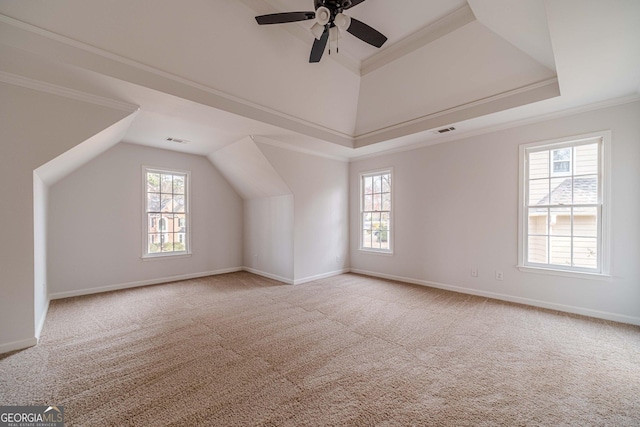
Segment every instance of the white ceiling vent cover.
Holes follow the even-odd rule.
[[[452,126],[453,127],[449,127],[443,128],[433,131],[433,133],[440,134],[446,133],[448,132],[455,131],[456,129],[456,128]]]
[[[173,142],[181,144],[186,144],[191,141],[189,141],[184,139],[181,139],[172,137],[168,137],[167,136],[166,141]]]

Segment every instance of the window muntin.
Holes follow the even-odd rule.
[[[593,137],[556,144],[546,144],[529,146],[523,150],[524,158],[524,200],[523,265],[558,270],[604,274],[605,270],[603,214],[604,210],[603,183],[603,137]]]
[[[373,172],[360,174],[360,250],[371,251],[388,253],[392,253],[392,175],[391,170]]]
[[[150,257],[189,254],[188,226],[189,222],[188,197],[189,173],[185,172],[148,168],[144,168],[144,180],[145,206],[144,213],[145,235],[143,257]]]

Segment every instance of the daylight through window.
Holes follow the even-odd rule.
[[[391,214],[392,206],[391,202],[392,190],[391,181],[392,177],[390,169],[385,171],[361,174],[361,226],[360,249],[384,252],[391,252]]]
[[[593,272],[598,273],[602,272],[603,229],[602,224],[603,201],[602,188],[602,137],[552,145],[533,146],[524,150],[525,161],[524,252],[524,265],[562,270]]]
[[[174,255],[188,253],[188,246],[189,242],[187,230],[188,224],[187,193],[189,173],[151,169],[146,168],[144,184],[145,188],[145,221],[146,225],[145,256]]]

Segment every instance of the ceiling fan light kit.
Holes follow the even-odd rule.
[[[281,24],[315,19],[316,21],[310,29],[315,38],[310,56],[309,63],[319,62],[323,54],[329,39],[336,40],[340,37],[340,31],[345,31],[373,46],[379,48],[387,41],[387,37],[368,25],[343,13],[343,11],[364,2],[366,0],[314,0],[315,12],[289,12],[261,15],[255,18],[259,25]]]

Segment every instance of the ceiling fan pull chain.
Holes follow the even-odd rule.
[[[330,30],[331,32],[330,26],[327,26],[327,31],[329,32],[328,43],[328,54],[331,55],[331,37]]]

